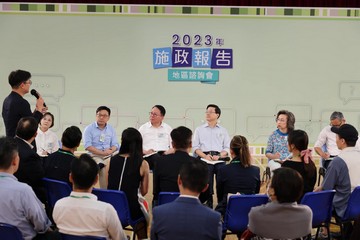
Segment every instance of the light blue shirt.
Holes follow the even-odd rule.
[[[94,122],[86,127],[83,134],[84,144],[85,149],[91,146],[92,146],[100,150],[104,150],[113,147],[111,146],[115,146],[117,150],[119,149],[119,145],[116,134],[115,130],[112,126],[108,124],[102,129],[99,128],[97,122]]]
[[[225,151],[229,152],[230,146],[230,138],[228,133],[226,129],[218,124],[216,124],[214,128],[211,128],[207,123],[204,124],[196,128],[195,130],[192,147],[194,152],[194,154],[197,149],[199,149],[204,152],[213,151],[219,151],[217,152]]]
[[[16,226],[22,234],[25,240],[31,240],[39,233],[45,233],[52,223],[49,220],[39,199],[38,199],[30,186],[24,183],[18,182],[17,178],[11,174],[0,172],[0,221],[6,223]]]

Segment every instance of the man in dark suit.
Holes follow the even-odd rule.
[[[14,175],[17,177],[18,181],[26,183],[31,186],[37,197],[44,203],[46,202],[46,193],[43,185],[41,180],[44,176],[44,171],[41,160],[40,156],[36,153],[36,149],[31,145],[35,138],[37,133],[38,124],[34,117],[24,117],[19,120],[16,130],[16,134],[15,139],[19,149],[19,153],[20,161],[18,171]]]
[[[208,187],[208,171],[207,164],[200,160],[195,160],[184,163],[181,167],[178,179],[178,183],[180,191],[180,197],[173,202],[155,207],[153,210],[153,218],[151,230],[151,239],[165,240],[170,239],[174,240],[187,239],[205,240],[216,239],[221,239],[222,231],[222,227],[220,218],[220,214],[209,208],[201,204],[198,198],[201,192],[205,191]]]
[[[161,156],[155,163],[154,173],[153,178],[153,206],[156,206],[158,201],[158,196],[160,192],[179,192],[179,188],[177,182],[179,171],[183,163],[190,161],[195,160],[195,158],[189,155],[191,149],[192,143],[192,131],[184,126],[179,127],[171,131],[172,145],[175,151],[175,153],[170,154]]]

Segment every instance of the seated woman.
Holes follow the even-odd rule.
[[[218,204],[215,210],[220,212],[223,216],[225,214],[227,203],[227,197],[229,192],[234,194],[238,193],[243,194],[254,194],[259,193],[260,187],[260,171],[259,167],[251,165],[251,157],[250,153],[247,139],[242,136],[238,135],[233,137],[230,143],[230,154],[232,158],[231,162],[227,165],[219,169],[217,176],[217,182],[216,189],[217,187]]]
[[[296,171],[290,168],[282,167],[273,171],[273,176],[267,192],[271,202],[260,206],[254,207],[250,210],[249,219],[248,230],[255,234],[258,238],[283,239],[293,239],[311,237],[312,221],[312,210],[307,206],[299,204],[297,202],[303,191],[303,181],[301,175]]]
[[[37,152],[39,156],[43,157],[47,157],[50,154],[57,151],[59,148],[59,141],[57,136],[51,129],[54,125],[54,116],[51,112],[46,112],[40,121],[38,130],[37,131],[37,135],[35,139],[36,143]]]
[[[308,147],[308,136],[306,132],[302,130],[295,130],[290,132],[288,136],[288,148],[292,155],[292,159],[286,160],[282,165],[282,167],[288,167],[293,169],[299,172],[303,179],[304,185],[304,190],[299,201],[305,193],[314,191],[314,186],[316,182],[317,176],[316,166],[312,160],[311,150]]]
[[[121,139],[121,144],[119,154],[111,158],[110,162],[108,180],[108,189],[123,191],[127,197],[129,205],[131,218],[134,220],[144,217],[138,201],[138,189],[143,196],[147,195],[149,183],[149,166],[147,162],[143,160],[142,137],[138,130],[134,128],[128,128],[123,131]],[[134,231],[135,231],[139,239],[147,239],[147,224],[145,218],[144,221],[139,222],[135,227]]]

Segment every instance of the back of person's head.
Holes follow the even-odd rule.
[[[111,111],[110,108],[109,108],[106,106],[101,106],[97,108],[96,113],[96,114],[101,111],[104,110],[108,112],[109,116],[111,115]]]
[[[153,108],[155,108],[159,109],[160,112],[162,116],[165,116],[166,112],[165,108],[161,105],[154,105]]]
[[[247,140],[244,136],[238,135],[237,135],[233,137],[230,143],[230,148],[235,155],[237,157],[238,157],[241,163],[244,167],[248,167],[251,166],[251,157],[249,149],[248,141]]]
[[[198,193],[201,193],[202,191],[206,186],[208,182],[208,168],[206,163],[200,160],[196,159],[197,160],[188,161],[185,163],[183,163],[181,167],[179,172],[180,178],[182,182],[183,187],[190,190],[190,191]]]
[[[209,107],[213,107],[215,109],[215,113],[219,115],[218,118],[220,118],[221,114],[221,109],[219,108],[220,107],[214,104],[210,104],[208,105],[207,105],[206,109],[211,108]]]
[[[52,113],[48,112],[47,112],[43,115],[42,119],[47,116],[50,116],[52,120],[52,123],[50,127],[48,128],[52,128],[54,125],[54,115]]]
[[[67,128],[66,128],[62,135],[61,141],[63,146],[67,147],[68,148],[73,148],[78,147],[82,138],[82,134],[80,129],[76,126],[71,126]]]
[[[86,190],[93,186],[95,182],[99,169],[98,165],[96,164],[95,160],[93,160],[91,156],[87,154],[82,154],[79,158],[73,161],[72,160],[71,169],[71,174],[74,186],[78,189],[85,190]]]
[[[290,132],[294,130],[295,126],[295,117],[293,113],[289,111],[285,110],[280,110],[277,114],[276,119],[278,119],[279,115],[286,115],[287,117],[287,126],[288,132]]]
[[[336,120],[334,119],[343,120],[344,118],[344,117],[343,113],[338,111],[334,111],[330,116],[330,120]]]
[[[271,186],[274,190],[278,203],[290,203],[298,201],[302,195],[304,186],[302,176],[295,170],[290,168],[284,167],[273,170],[273,176],[271,180]]]
[[[30,72],[22,70],[16,70],[11,72],[8,77],[8,81],[10,85],[12,88],[16,88],[20,86],[21,83],[25,82],[31,78],[31,76]]]
[[[122,132],[121,143],[120,147],[119,154],[129,154],[129,157],[132,158],[131,165],[130,163],[131,169],[129,173],[129,174],[134,171],[138,170],[138,168],[142,162],[143,158],[142,139],[142,137],[140,133],[137,129],[130,127],[129,127]]]
[[[18,148],[17,144],[14,140],[13,138],[7,137],[1,137],[0,140],[0,169],[9,169],[11,165],[13,159],[18,152]]]
[[[186,149],[190,147],[191,147],[192,136],[192,132],[189,128],[182,126],[181,126],[172,130],[171,133],[172,144],[175,149]]]
[[[294,145],[295,148],[300,151],[305,150],[308,148],[308,136],[306,132],[302,130],[294,130],[288,134],[288,144],[290,145]]]
[[[35,118],[31,117],[24,117],[20,119],[17,125],[16,132],[16,136],[17,136],[25,140],[29,140],[33,137],[34,137],[37,132],[38,127],[38,123]]]

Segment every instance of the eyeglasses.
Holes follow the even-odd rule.
[[[152,116],[156,117],[161,116],[156,113],[150,112],[149,112],[149,115]]]
[[[106,114],[97,114],[95,115],[101,118],[107,118],[110,116]]]
[[[276,121],[276,122],[280,121],[278,122],[286,122],[286,119],[281,119],[277,118]]]
[[[23,83],[26,84],[32,85],[32,81],[30,80],[26,81]]]
[[[217,112],[211,111],[207,111],[204,113],[209,114],[215,113]]]

